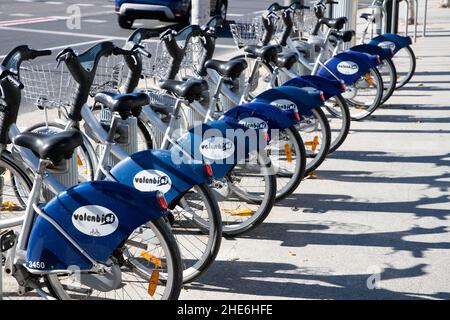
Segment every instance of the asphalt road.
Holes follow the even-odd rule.
[[[80,0],[58,1],[30,0],[13,0],[11,1],[1,1],[0,8],[0,57],[4,56],[14,47],[25,44],[37,49],[52,49],[57,52],[68,46],[73,47],[80,52],[98,42],[105,40],[110,40],[122,44],[132,32],[120,28],[117,23],[117,18],[114,12],[114,1],[108,0]],[[272,0],[244,0],[242,1],[231,1],[229,9],[229,20],[239,19],[248,14],[257,14],[273,2]],[[160,31],[170,28],[180,28],[180,25],[154,20],[136,20],[134,27],[144,27]],[[220,39],[218,46],[218,55],[225,50],[235,50],[231,38]],[[77,8],[79,8],[81,15],[79,19],[72,15],[77,14]],[[79,25],[73,28],[78,19]]]

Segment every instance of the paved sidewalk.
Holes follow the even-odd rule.
[[[373,299],[450,298],[450,221],[450,71],[450,9],[437,9],[437,1],[429,1],[429,34],[427,38],[420,38],[413,47],[418,57],[416,75],[408,86],[395,94],[393,98],[369,120],[352,124],[352,133],[341,149],[319,169],[317,179],[304,181],[295,195],[277,206],[265,224],[242,239],[224,241],[219,257],[207,274],[197,283],[188,286],[181,296],[187,299]],[[370,290],[372,286],[376,282],[380,289]]]
[[[408,86],[394,95],[392,99],[368,121],[352,123],[352,131],[346,143],[317,172],[318,178],[304,181],[295,195],[276,206],[265,224],[243,238],[224,240],[218,259],[207,273],[197,282],[185,287],[181,297],[187,299],[369,299],[450,298],[450,164],[450,9],[438,9],[435,1],[430,1],[428,38],[420,38],[413,47],[418,58],[416,75]]]

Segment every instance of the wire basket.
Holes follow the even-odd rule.
[[[244,47],[248,45],[260,45],[264,31],[264,28],[261,21],[261,17],[251,17],[244,21],[240,21],[230,24],[230,28],[235,44],[240,48]]]
[[[202,63],[204,62],[205,57],[207,53],[202,43],[202,39],[198,37],[192,37],[188,43],[186,43],[184,56],[181,64],[179,74],[181,78],[196,77],[199,73],[202,67]]]
[[[90,90],[90,96],[94,96],[96,93],[104,91],[113,92],[123,92],[122,88],[124,84],[130,70],[124,60],[123,56],[116,56],[112,55],[110,56],[101,58],[98,64],[94,80]]]
[[[64,106],[68,106],[72,104],[76,90],[78,85],[64,64],[62,64],[57,68],[57,64],[53,63],[42,65],[34,65],[27,63],[23,63],[20,69],[20,81],[24,84],[23,97],[26,101],[40,107],[45,107],[54,108]]]
[[[64,63],[60,63],[59,67],[56,63],[52,63],[41,65],[35,65],[25,62],[20,69],[20,80],[24,85],[23,96],[24,100],[32,104],[41,108],[56,108],[69,106],[73,104],[77,90],[78,84],[74,79]],[[97,93],[103,91],[109,91],[120,92],[120,88],[128,73],[128,69],[125,64],[122,57],[111,56],[107,58],[102,58],[99,62],[94,80],[90,90],[90,95],[93,96]]]
[[[293,18],[294,20],[294,32],[299,33],[308,33],[308,34],[312,33],[317,21],[317,17],[316,16],[313,8],[309,8],[311,9],[296,10],[296,11]]]

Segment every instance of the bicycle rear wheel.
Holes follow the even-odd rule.
[[[409,82],[414,75],[416,68],[416,57],[414,52],[410,46],[406,46],[408,47],[403,48],[396,53],[392,60],[394,64],[397,71],[397,82],[396,89],[402,88],[404,86]]]
[[[361,120],[366,118],[372,114],[380,105],[383,97],[383,81],[379,71],[375,68],[371,68],[369,72],[357,79],[353,85],[347,87],[347,91],[342,95],[346,101],[349,108],[352,120]]]
[[[329,153],[333,153],[335,151],[343,144],[347,137],[350,129],[351,121],[350,111],[346,102],[340,94],[334,97],[329,99],[324,105],[330,116],[327,117],[330,126],[331,132],[331,143]]]

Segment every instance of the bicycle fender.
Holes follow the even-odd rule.
[[[347,50],[331,58],[324,63],[325,67],[321,67],[318,72],[318,75],[324,77],[337,80],[335,76],[344,81],[346,85],[352,85],[358,79],[365,74],[372,68],[377,66],[380,62],[379,57],[370,55],[364,53]]]
[[[268,90],[256,97],[255,102],[265,102],[277,107],[284,111],[289,111],[292,113],[297,112],[302,116],[311,116],[311,110],[319,107],[323,105],[320,91],[311,87],[307,87],[299,88],[295,86],[291,86],[285,84],[285,85]]]
[[[217,120],[201,124],[192,128],[177,140],[177,145],[172,146],[170,150],[173,154],[173,157],[179,157],[186,161],[191,158],[195,161],[199,161],[203,163],[207,163],[211,165],[214,179],[223,179],[235,166],[239,161],[248,157],[250,152],[262,150],[267,146],[267,141],[262,131],[249,129],[237,122],[221,120]],[[184,153],[188,153],[187,157]]]
[[[373,45],[375,45],[383,48],[392,49],[394,55],[396,54],[402,49],[412,44],[412,39],[409,37],[402,36],[394,34],[388,33],[381,35],[374,38],[369,41],[368,44]]]
[[[274,105],[268,104],[271,102],[260,99],[255,99],[262,102],[253,102],[234,107],[225,113],[221,119],[228,121],[234,121],[251,129],[260,130],[264,130],[269,133],[272,130],[283,130],[292,126],[298,122],[295,118],[295,116],[292,110],[282,110]]]
[[[177,204],[177,200],[187,191],[191,189],[194,185],[207,184],[211,182],[203,163],[199,162],[188,161],[184,162],[179,158],[172,158],[172,152],[165,150],[146,150],[134,154],[118,163],[110,172],[113,177],[120,183],[133,187],[143,192],[159,191],[163,193],[171,209]]]
[[[349,49],[352,51],[354,51],[366,53],[372,55],[377,55],[382,59],[392,59],[393,55],[393,51],[391,51],[391,49],[387,47],[382,47],[370,44],[360,44]]]
[[[335,96],[344,92],[343,82],[333,79],[329,79],[324,77],[312,75],[304,75],[306,76],[301,76],[290,80],[282,86],[291,86],[299,88],[306,88],[311,87],[318,90],[322,91],[324,95],[325,101]]]
[[[141,192],[131,187],[114,182],[106,181],[93,181],[83,183],[69,189],[55,197],[42,208],[43,212],[51,218],[94,260],[101,263],[106,263],[116,248],[127,239],[136,228],[149,221],[163,216],[166,212],[157,205],[156,192]],[[44,273],[49,271],[75,269],[88,270],[93,267],[91,262],[50,223],[43,216],[38,216],[33,226],[28,243],[26,266],[30,272],[39,273]]]

